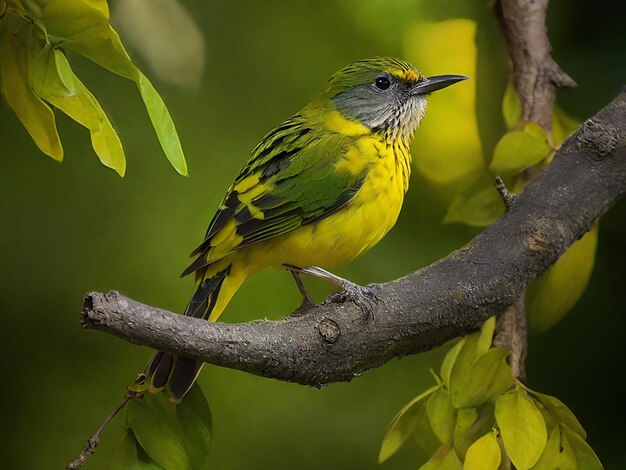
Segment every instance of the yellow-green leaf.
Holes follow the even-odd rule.
[[[125,158],[122,146],[118,136],[97,100],[74,74],[64,54],[59,50],[47,44],[33,59],[29,68],[29,78],[37,94],[43,99],[65,113],[70,117],[90,130],[92,145],[99,159],[104,165],[113,169],[122,177],[125,172]],[[69,89],[73,90],[73,94],[68,94]],[[71,81],[69,87],[67,81]]]
[[[557,105],[554,108],[552,116],[552,136],[553,142],[556,147],[559,147],[563,141],[571,135],[580,125],[579,121],[569,116],[561,107]]]
[[[506,89],[502,102],[502,112],[507,128],[511,129],[517,125],[521,117],[521,103],[518,95],[512,82],[509,82]]]
[[[163,468],[150,459],[137,441],[131,429],[126,427],[124,436],[113,455],[112,459],[109,465],[109,470],[163,470]]]
[[[496,437],[492,431],[491,433],[486,434],[471,445],[466,454],[463,469],[466,470],[498,470],[501,459],[500,449]]]
[[[172,119],[166,106],[160,96],[146,77],[142,74],[137,82],[139,90],[160,143],[169,161],[179,174],[186,176],[188,172],[186,163],[179,138]]]
[[[523,389],[519,388],[512,392],[501,395],[496,401],[495,412],[496,421],[499,428],[506,451],[511,461],[518,470],[528,470],[537,462],[544,449],[547,439],[546,427],[542,416],[532,400]]]
[[[466,189],[454,197],[443,220],[444,223],[462,223],[473,226],[482,227],[489,225],[504,213],[504,205],[495,188],[493,179],[484,173]]]
[[[464,344],[465,339],[461,339],[450,349],[444,358],[442,362],[441,371],[441,376],[443,380],[445,385],[449,388],[450,384],[450,378],[451,370],[458,355],[460,351]]]
[[[448,392],[442,386],[430,396],[426,405],[426,410],[432,430],[443,445],[451,442],[456,418],[456,411],[451,404]]]
[[[414,438],[419,447],[429,454],[433,453],[440,447],[441,443],[434,433],[430,424],[430,421],[426,412],[426,404],[423,400],[418,407],[416,424],[413,433]]]
[[[580,437],[577,433],[573,432],[566,427],[564,431],[564,434],[567,438],[571,446],[576,459],[577,468],[581,470],[603,470],[603,466],[593,450],[582,437]]]
[[[379,463],[383,462],[396,453],[399,448],[403,445],[414,430],[419,416],[420,407],[424,404],[420,402],[436,391],[441,386],[434,386],[417,396],[401,409],[391,422],[387,431],[383,439],[379,453]]]
[[[525,124],[524,129],[523,127],[524,132],[530,134],[538,139],[543,141],[548,142],[548,137],[545,129],[538,124],[533,122],[528,122],[530,123]]]
[[[464,458],[468,448],[477,439],[473,432],[475,428],[481,427],[476,425],[479,418],[479,413],[476,408],[467,408],[457,410],[457,416],[453,434],[453,446],[458,456],[462,459]]]
[[[496,320],[495,316],[486,320],[481,326],[480,332],[476,348],[476,357],[477,359],[484,354],[490,349],[492,342],[495,329]]]
[[[137,86],[165,155],[179,174],[188,175],[186,163],[178,135],[170,115],[162,99],[149,81],[132,62],[121,42],[117,33],[110,25],[108,7],[105,0],[53,0],[45,6],[42,17],[50,34],[61,39],[67,47],[100,65],[110,71],[135,82]]]
[[[543,452],[536,464],[532,468],[532,470],[577,470],[576,459],[574,452],[567,438],[562,432],[561,426],[555,426],[550,435]],[[581,470],[586,467],[580,467]]]
[[[440,448],[426,463],[419,468],[419,470],[460,470],[463,468],[460,460],[451,446],[445,445]]]
[[[497,396],[511,387],[513,380],[510,370],[505,360],[509,352],[501,348],[492,348],[477,359],[475,363],[468,367],[457,361],[453,367],[451,376],[450,389],[451,400],[454,407],[461,408],[477,406]]]
[[[552,149],[543,130],[543,137],[539,137],[535,132],[535,128],[531,127],[522,131],[512,131],[505,134],[496,145],[493,158],[490,165],[490,170],[495,173],[500,175],[509,174],[513,174],[537,164],[548,157],[552,151]]]
[[[27,81],[27,62],[29,58],[26,48],[12,34],[5,38],[0,58],[0,81],[2,94],[39,149],[47,155],[58,161],[63,161],[63,150],[56,126],[54,114],[51,108],[34,93]]]
[[[542,277],[538,279],[529,287],[525,301],[529,328],[536,332],[544,332],[551,328],[566,316],[586,290],[594,266],[598,235],[598,224],[596,223],[589,232],[571,246]]]
[[[177,419],[176,405],[169,403],[164,392],[157,394],[146,394],[139,399],[131,400],[128,405],[128,424],[131,428],[138,442],[150,458],[167,470],[192,470],[193,468],[183,443],[185,438]]]
[[[552,396],[533,391],[534,390],[526,389],[553,417],[556,422],[564,424],[577,433],[584,439],[586,438],[586,432],[572,411],[563,403],[557,398]]]

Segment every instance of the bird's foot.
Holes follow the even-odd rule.
[[[342,291],[337,292],[332,294],[327,298],[326,302],[333,303],[340,303],[348,301],[355,303],[362,311],[366,320],[369,321],[373,319],[373,315],[375,303],[381,300],[370,286],[362,286],[343,279],[341,283]]]
[[[375,302],[380,300],[371,287],[358,285],[346,279],[340,277],[321,268],[315,266],[303,267],[303,268],[287,264],[283,266],[292,273],[299,287],[302,285],[300,280],[298,274],[306,274],[315,277],[322,278],[342,287],[342,291],[329,296],[326,302],[341,302],[350,301],[356,304],[361,309],[365,316],[366,320],[370,321],[373,317],[374,306]],[[301,289],[304,295],[306,290]],[[305,300],[308,296],[309,295],[305,295]]]

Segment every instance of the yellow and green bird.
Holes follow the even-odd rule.
[[[247,277],[269,266],[283,267],[291,272],[305,299],[310,300],[298,276],[304,274],[325,278],[340,285],[349,296],[367,312],[371,291],[332,274],[325,269],[350,261],[377,243],[394,225],[398,217],[408,185],[411,168],[410,141],[425,112],[427,94],[468,78],[460,75],[443,75],[426,78],[411,64],[395,58],[377,57],[352,63],[332,76],[316,98],[292,117],[268,133],[254,149],[251,156],[230,187],[209,226],[204,240],[192,254],[196,258],[182,275],[195,273],[197,287],[185,311],[185,315],[216,321],[234,294]],[[166,389],[174,401],[179,401],[191,387],[202,366],[201,362],[158,351],[153,357],[136,387],[137,391],[157,392]]]

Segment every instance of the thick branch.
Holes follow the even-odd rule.
[[[291,316],[275,321],[266,320],[235,324],[213,323],[178,315],[139,303],[114,292],[106,294],[92,293],[86,296],[81,316],[84,327],[103,330],[132,342],[267,377],[317,386],[339,381],[346,381],[368,369],[380,366],[392,358],[428,350],[452,338],[476,329],[489,317],[503,311],[517,301],[529,282],[539,276],[621,196],[626,192],[626,92],[622,92],[613,102],[582,126],[561,148],[550,165],[529,185],[506,214],[464,247],[430,266],[400,279],[373,287],[380,300],[375,304],[373,319],[367,321],[359,308],[350,303],[328,303],[313,308],[300,316]]]
[[[494,7],[507,43],[513,80],[522,105],[522,120],[529,122],[536,122],[546,129],[551,128],[551,118],[557,92],[562,89],[575,87],[576,83],[563,71],[550,55],[551,47],[546,32],[546,17],[549,0],[498,0]]]

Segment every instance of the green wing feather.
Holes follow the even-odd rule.
[[[211,248],[211,240],[230,220],[235,219],[236,233],[244,239],[233,250],[278,236],[326,217],[348,203],[363,183],[364,175],[338,171],[335,165],[351,146],[355,138],[310,127],[306,118],[296,115],[266,135],[254,150],[250,159],[243,168],[230,188],[208,228],[204,241],[192,254],[198,258],[183,272],[183,276],[207,266]],[[236,186],[247,178],[255,179],[259,180],[240,194]],[[250,201],[242,202],[241,198],[249,199],[246,194],[256,194]]]

